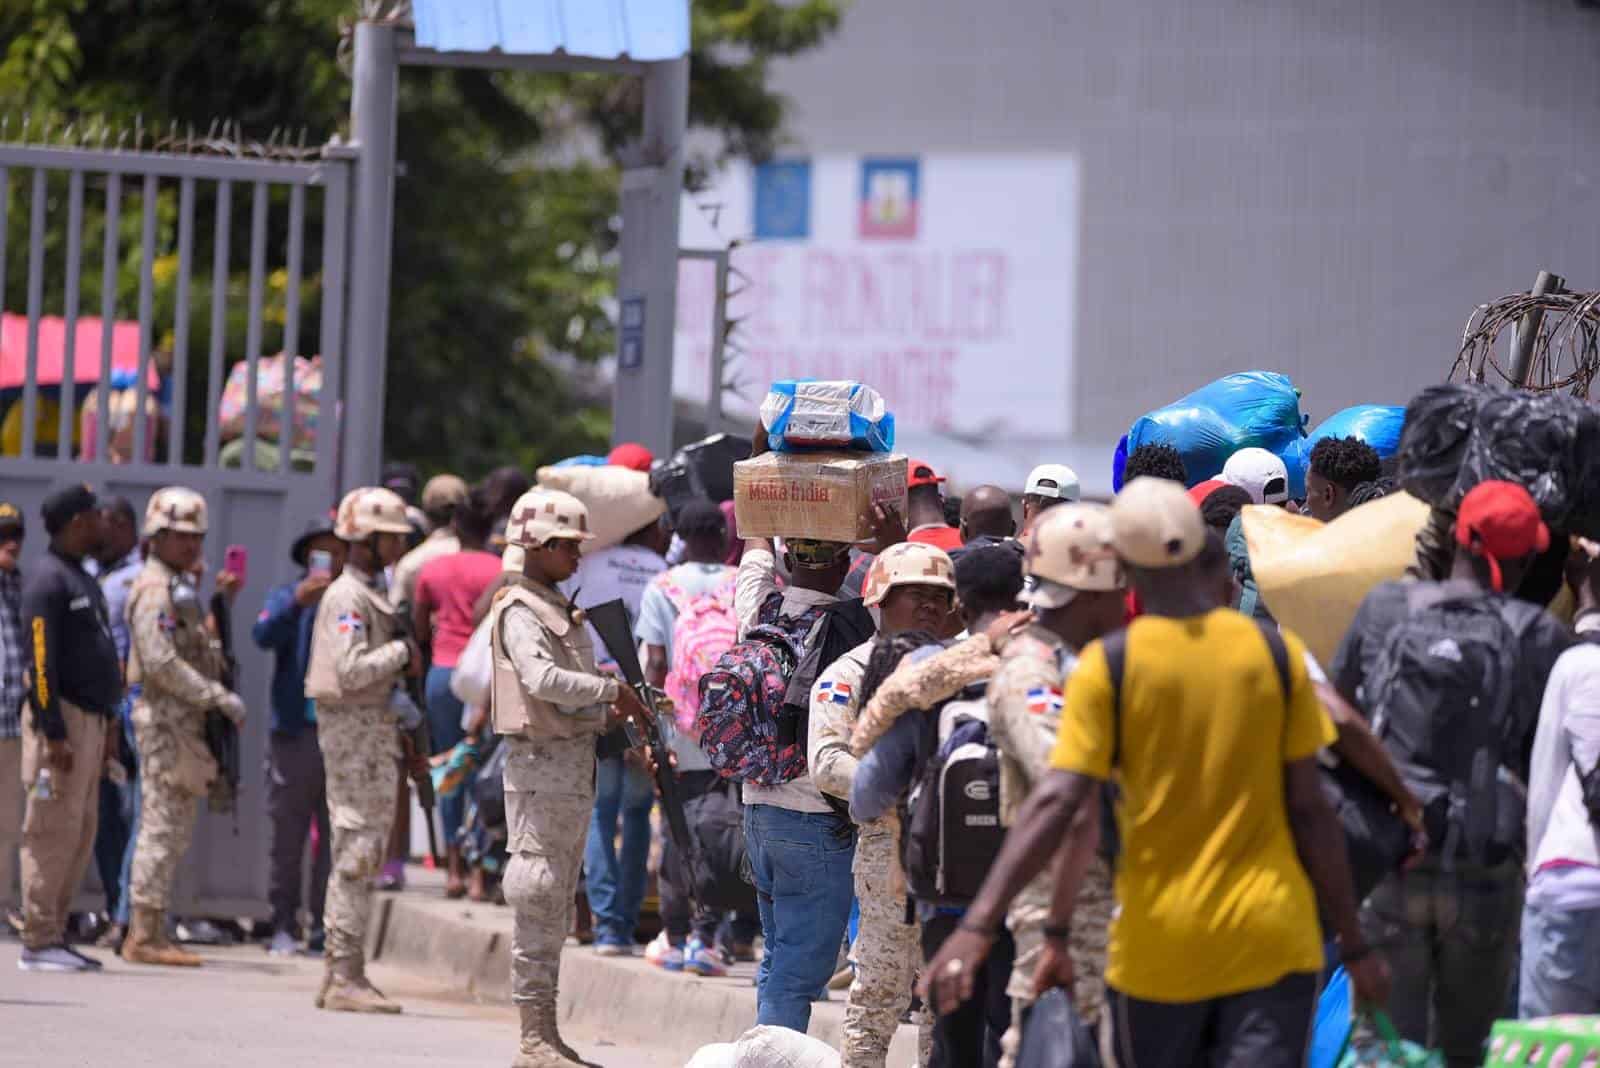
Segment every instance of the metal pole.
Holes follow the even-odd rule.
[[[1517,327],[1514,339],[1510,365],[1511,385],[1515,388],[1525,388],[1531,372],[1535,343],[1544,312],[1542,308],[1535,308],[1522,318]],[[1529,295],[1536,297],[1564,291],[1566,280],[1548,271],[1541,270]]]
[[[623,173],[621,256],[619,290],[623,321],[619,326],[619,352],[613,408],[613,441],[637,440],[661,456],[671,451],[673,422],[672,383],[672,354],[677,290],[679,208],[683,175],[683,142],[687,121],[689,69],[687,56],[649,65],[644,76],[644,113],[641,163]]]
[[[344,407],[341,474],[347,485],[373,484],[381,469],[393,216],[398,74],[394,26],[363,21],[356,25],[352,101],[352,128],[358,155],[356,164],[344,388],[342,392]]]

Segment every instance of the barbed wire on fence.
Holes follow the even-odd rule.
[[[102,116],[48,116],[37,121],[27,112],[18,117],[0,114],[0,144],[236,158],[296,162],[318,159],[323,154],[323,143],[310,141],[308,128],[273,127],[265,139],[248,136],[237,119],[213,118],[202,134],[195,125],[170,122],[164,129],[149,127],[137,116],[132,125],[113,122]]]
[[[1513,331],[1506,341],[1514,339],[1516,330],[1529,314],[1543,313],[1534,340],[1530,373],[1521,388],[1535,392],[1565,391],[1587,399],[1593,382],[1600,370],[1600,293],[1562,293],[1540,295],[1512,294],[1475,308],[1467,321],[1460,350],[1452,366],[1448,380],[1517,385],[1502,359],[1510,347],[1500,340],[1507,329]]]

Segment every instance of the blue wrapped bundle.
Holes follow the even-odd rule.
[[[1367,404],[1349,407],[1330,416],[1321,423],[1300,444],[1301,469],[1308,467],[1312,450],[1319,441],[1325,438],[1353,437],[1371,446],[1381,458],[1387,459],[1398,452],[1405,416],[1405,406]],[[1292,472],[1295,465],[1288,464]]]
[[[1191,486],[1218,476],[1229,456],[1240,449],[1253,446],[1264,448],[1283,458],[1289,471],[1291,496],[1304,496],[1303,464],[1298,459],[1305,420],[1299,409],[1299,394],[1286,374],[1253,370],[1227,375],[1166,406],[1146,414],[1134,423],[1127,436],[1124,456],[1147,444],[1168,444],[1176,447],[1182,456]],[[1114,467],[1120,483],[1120,468]]]
[[[791,379],[773,382],[759,412],[772,449],[781,452],[802,452],[814,450],[852,450],[889,453],[894,443],[894,419],[877,391],[853,381],[838,380]]]
[[[606,457],[586,454],[580,454],[559,461],[550,466],[557,467],[590,466],[607,466],[608,462]]]

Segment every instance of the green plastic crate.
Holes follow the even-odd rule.
[[[1600,1016],[1567,1015],[1528,1020],[1501,1020],[1493,1026],[1490,1041],[1490,1051],[1484,1068],[1600,1068]]]

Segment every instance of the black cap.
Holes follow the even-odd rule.
[[[326,534],[330,535],[334,533],[334,521],[330,515],[324,514],[312,518],[306,524],[302,533],[293,544],[291,550],[291,560],[300,567],[307,567],[310,542],[317,536]]]
[[[10,502],[0,501],[0,541],[7,541],[17,538],[22,538],[25,534],[25,523],[22,511]]]
[[[98,499],[88,484],[78,483],[65,486],[54,491],[43,502],[41,511],[47,534],[54,536],[62,530],[78,515],[95,509],[98,505]]]

